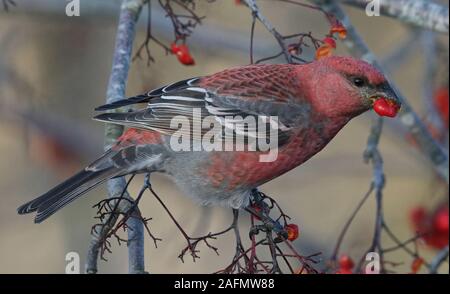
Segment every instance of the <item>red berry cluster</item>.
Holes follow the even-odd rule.
[[[439,89],[434,93],[434,104],[437,111],[444,124],[448,127],[449,121],[449,91],[448,87],[444,87]]]
[[[288,234],[288,239],[289,241],[293,241],[297,239],[299,236],[299,229],[297,225],[295,224],[287,224],[284,229],[285,229]]]
[[[351,274],[353,273],[354,263],[352,259],[347,255],[342,255],[339,259],[339,263],[338,261],[339,267],[337,271],[336,274]]]
[[[180,63],[181,63],[185,65],[194,65],[195,63],[194,59],[193,58],[190,53],[188,46],[186,44],[182,44],[178,45],[176,43],[172,43],[171,46],[171,52],[176,55]]]
[[[333,36],[337,33],[339,37],[339,38],[344,39],[346,38],[347,32],[346,28],[338,21],[335,21],[332,25],[329,33],[322,41],[323,44],[316,50],[316,58],[317,60],[321,58],[331,56],[333,52],[336,48],[336,42]]]
[[[434,249],[441,249],[448,245],[449,241],[449,208],[447,202],[431,213],[427,212],[424,207],[418,207],[412,210],[411,215],[411,221],[415,231],[420,235],[428,246]]]

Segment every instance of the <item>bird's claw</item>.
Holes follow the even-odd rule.
[[[282,229],[282,231],[278,233],[278,235],[274,240],[275,243],[280,243],[288,239],[288,234],[286,230]]]

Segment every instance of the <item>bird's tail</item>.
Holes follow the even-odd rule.
[[[98,185],[113,177],[117,176],[120,172],[118,169],[111,165],[98,170],[90,168],[89,167],[79,172],[78,173],[39,197],[19,207],[18,210],[18,214],[25,214],[37,211],[37,214],[35,218],[35,223],[40,223],[49,217],[63,207]]]

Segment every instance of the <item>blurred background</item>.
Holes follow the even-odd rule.
[[[18,206],[38,196],[83,167],[103,151],[103,124],[91,120],[95,107],[104,103],[107,84],[110,72],[120,1],[106,0],[81,0],[80,17],[66,17],[64,0],[16,0],[17,7],[10,6],[9,11],[0,8],[0,157],[0,273],[64,273],[66,253],[79,252],[83,266],[95,213],[94,204],[106,196],[105,187],[97,188],[41,224],[33,224],[33,215],[20,216],[15,212]],[[322,252],[325,260],[332,251],[339,233],[371,182],[372,168],[361,160],[374,113],[367,113],[350,122],[325,149],[302,166],[263,186],[261,190],[276,199],[300,229],[300,237],[293,243],[303,255]],[[213,73],[220,70],[249,63],[249,39],[251,16],[248,9],[232,0],[219,0],[214,3],[199,0],[198,13],[207,17],[188,41],[196,66],[184,66],[153,43],[151,47],[155,62],[148,66],[145,59],[133,62],[128,80],[127,95],[133,95],[180,79]],[[384,198],[385,217],[391,228],[402,241],[415,235],[411,215],[418,206],[430,211],[448,199],[448,187],[437,179],[430,164],[396,123],[389,122],[383,133],[380,146],[384,159],[387,182]],[[386,61],[392,75],[417,112],[423,117],[426,113],[423,84],[426,65],[421,32],[393,19],[384,17],[367,17],[362,10],[345,7],[353,23],[378,57]],[[152,273],[210,273],[228,265],[234,252],[234,239],[232,233],[211,243],[219,247],[220,257],[201,244],[200,259],[194,263],[188,256],[183,264],[177,257],[185,242],[159,204],[147,194],[140,205],[143,216],[154,218],[149,224],[154,234],[163,239],[156,250],[146,235],[146,267]],[[190,235],[198,236],[227,227],[231,220],[231,211],[223,208],[202,208],[191,202],[165,177],[157,175],[152,180],[155,189]],[[263,12],[283,34],[311,31],[318,36],[324,36],[329,28],[321,13],[271,0],[262,0],[260,5]],[[358,260],[369,246],[372,239],[375,214],[375,202],[372,196],[355,219],[342,246],[342,252]],[[126,273],[128,268],[126,246],[118,246],[113,242],[112,254],[106,254],[107,262],[99,261],[99,273]],[[436,88],[447,88],[446,105],[448,120],[448,35],[435,35],[440,52],[436,59],[443,68],[436,81]],[[255,40],[256,59],[277,53],[277,46],[271,35],[257,25]],[[169,45],[173,38],[171,24],[155,6],[153,24],[154,34]],[[389,261],[402,263],[394,271],[406,273],[410,271],[411,258],[400,250],[386,256]],[[145,40],[147,12],[143,10],[135,43],[136,48]],[[433,257],[437,250],[419,241],[419,253],[427,258]],[[136,195],[143,182],[139,176],[130,187],[130,195]],[[248,215],[241,218],[242,231],[246,232],[249,226]],[[347,54],[344,45],[338,41],[337,54]],[[384,237],[386,247],[393,245]],[[441,271],[449,272],[447,263]]]

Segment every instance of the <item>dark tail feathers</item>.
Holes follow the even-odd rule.
[[[19,207],[17,212],[20,214],[25,214],[37,211],[37,214],[35,218],[35,223],[40,223],[52,215],[57,211],[101,183],[110,178],[115,176],[116,170],[112,167],[97,171],[83,170],[78,173],[39,197]]]
[[[94,109],[97,111],[102,111],[107,110],[114,109],[125,106],[135,104],[147,102],[152,98],[147,95],[141,95],[133,97],[126,99],[118,100],[118,101],[100,106]]]

